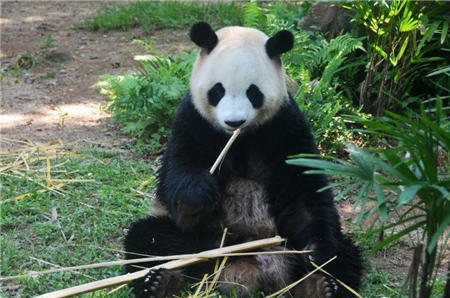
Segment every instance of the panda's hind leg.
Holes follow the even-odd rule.
[[[218,288],[221,293],[228,294],[236,293],[238,297],[249,297],[262,291],[267,294],[279,289],[283,288],[292,282],[290,274],[294,262],[290,256],[281,254],[277,255],[271,255],[264,254],[250,257],[238,257],[230,259],[222,272]],[[279,250],[283,247],[276,247],[275,250]]]
[[[127,259],[141,258],[149,256],[160,256],[184,254],[196,253],[201,249],[200,242],[194,235],[180,230],[170,218],[149,217],[133,223],[126,236],[124,243]],[[134,294],[138,297],[170,297],[174,294],[178,294],[181,290],[185,288],[191,277],[198,278],[199,272],[204,272],[208,269],[207,264],[199,264],[194,266],[190,266],[188,270],[184,271],[178,270],[152,270],[144,277],[133,282],[132,285]],[[162,262],[154,262],[150,263],[127,264],[125,270],[130,273],[157,265]]]
[[[313,274],[308,277],[298,285],[292,291],[292,296],[300,298],[304,297],[327,298],[331,298],[338,297],[337,294],[338,286],[335,280],[331,278],[321,274]]]
[[[295,288],[294,293],[294,297],[346,298],[355,297],[348,289],[338,283],[335,278],[338,279],[354,290],[358,291],[360,286],[363,273],[363,267],[359,249],[355,246],[350,238],[344,235],[339,244],[336,259],[324,267],[325,270],[330,273],[333,277],[331,277],[322,273],[314,273],[297,286]]]

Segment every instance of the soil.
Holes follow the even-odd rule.
[[[78,30],[73,27],[95,13],[103,4],[99,2],[32,2],[3,2],[0,21],[1,31],[0,65],[2,72],[0,113],[0,126],[2,138],[15,139],[31,139],[42,143],[59,138],[65,143],[77,141],[92,146],[103,147],[111,149],[119,147],[130,140],[115,131],[107,121],[110,116],[106,110],[106,101],[97,88],[92,87],[102,74],[116,74],[136,72],[137,65],[132,56],[139,54],[149,54],[143,46],[131,44],[134,39],[151,40],[159,53],[176,53],[192,49],[187,36],[187,30],[160,30],[150,34],[134,29],[124,32],[91,32],[84,30]],[[43,49],[38,45],[51,35],[55,47]],[[28,59],[18,76],[11,70],[19,64],[23,65],[24,59]]]
[[[173,30],[160,30],[149,34],[137,29],[131,29],[125,32],[115,31],[105,33],[76,30],[74,26],[95,13],[103,4],[99,2],[30,2],[2,2],[0,23],[1,30],[0,66],[2,71],[1,78],[0,126],[2,139],[29,139],[40,142],[46,142],[60,138],[64,143],[77,142],[84,146],[104,148],[110,150],[121,150],[123,144],[129,143],[130,139],[122,135],[107,120],[111,117],[106,110],[106,100],[93,85],[97,82],[101,74],[117,74],[135,72],[138,68],[132,56],[139,54],[149,54],[143,46],[131,44],[133,39],[149,40],[154,43],[158,52],[166,54],[192,50],[192,46],[187,38],[187,29]],[[400,276],[406,276],[412,253],[412,245],[402,244],[377,255],[372,260],[378,267]],[[351,209],[350,199],[340,204],[340,211],[343,222],[354,221],[357,213]],[[11,70],[22,58],[36,60],[30,69],[20,69],[20,75],[16,77]],[[48,35],[52,36],[55,47],[42,51],[36,42],[44,40]],[[8,149],[8,145],[2,142],[4,149]],[[374,266],[371,262],[368,267]]]

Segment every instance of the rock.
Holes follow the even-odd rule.
[[[51,50],[45,57],[45,59],[51,61],[51,62],[60,63],[66,64],[72,62],[73,59],[71,54],[69,51],[65,50]]]
[[[36,27],[37,30],[46,31],[57,31],[57,29],[55,25],[47,23],[42,23],[37,26]]]
[[[301,24],[301,29],[314,32],[319,32],[323,34],[330,39],[335,37],[342,31],[347,31],[351,29],[351,23],[350,25],[351,17],[350,18],[351,12],[337,4],[333,3],[320,2],[312,6],[308,14],[305,18]]]
[[[299,84],[294,80],[288,76],[287,75],[285,76],[286,80],[287,89],[290,95],[293,96],[295,95],[299,88]]]

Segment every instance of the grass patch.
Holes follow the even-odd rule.
[[[34,195],[20,199],[1,204],[1,235],[0,239],[1,261],[1,276],[8,276],[54,268],[79,265],[121,259],[122,242],[125,232],[131,222],[148,214],[149,210],[149,199],[138,196],[135,190],[140,189],[146,193],[151,193],[155,186],[155,174],[150,164],[140,161],[124,159],[113,151],[85,151],[78,155],[53,161],[56,164],[67,161],[63,166],[54,169],[52,175],[53,179],[92,179],[96,182],[67,184],[64,188],[65,196],[47,192],[39,193],[42,186],[30,181],[26,177],[36,179],[43,174],[30,173],[21,179],[7,175],[0,175],[2,201],[30,192]],[[122,266],[107,268],[76,271],[43,275],[32,278],[23,278],[3,282],[0,296],[10,297],[14,296],[27,297],[92,281],[123,274]],[[365,255],[368,265],[364,285],[360,292],[365,297],[397,297],[403,279],[375,268]],[[371,239],[360,237],[360,244],[365,251],[376,240],[374,235]],[[114,293],[113,297],[130,297],[130,287],[124,287]],[[438,297],[444,287],[444,281],[438,280],[432,297]],[[104,296],[112,289],[106,289],[87,294],[83,297],[97,297]],[[45,170],[45,159],[39,166]]]
[[[1,183],[2,201],[30,191],[33,195],[22,199],[6,202],[1,205],[1,276],[19,275],[31,271],[39,271],[53,268],[87,264],[123,258],[120,251],[125,230],[133,220],[147,215],[149,211],[149,199],[138,196],[136,191],[144,181],[149,184],[141,191],[150,192],[154,185],[154,173],[149,164],[137,161],[120,159],[117,155],[109,152],[94,151],[84,153],[77,157],[70,157],[65,165],[57,170],[61,171],[53,174],[61,179],[69,178],[67,173],[75,173],[76,179],[94,179],[96,182],[66,184],[65,189],[65,196],[47,192],[43,193],[37,191],[43,188],[25,177],[37,178],[32,173],[23,178],[1,175]],[[123,268],[115,266],[110,268],[50,274],[38,276],[34,278],[22,278],[5,282],[2,286],[0,296],[9,297],[15,296],[27,297],[100,279],[123,274]],[[127,298],[130,290],[125,287],[114,295]],[[91,296],[104,296],[110,289],[97,292]],[[45,169],[45,159],[42,165]]]
[[[124,4],[114,4],[110,6],[105,6],[93,17],[82,22],[76,28],[94,31],[99,30],[103,31],[114,30],[126,30],[132,27],[141,26],[144,31],[149,32],[161,28],[183,28],[199,21],[206,21],[216,26],[239,25],[243,23],[244,14],[242,6],[232,3],[216,3],[182,2],[173,1],[161,2],[136,2]]]

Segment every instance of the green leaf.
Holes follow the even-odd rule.
[[[397,226],[404,224],[413,220],[415,220],[424,216],[425,215],[414,215],[404,219],[400,220],[388,225],[382,225],[382,226],[375,229],[370,230],[365,233],[364,234],[364,235],[369,236],[375,234],[377,234],[383,231],[386,231]]]
[[[444,73],[450,73],[450,66],[448,66],[443,68],[428,74],[428,75],[425,76],[428,77],[429,77],[437,75]]]
[[[426,32],[420,41],[416,51],[416,56],[419,56],[419,54],[421,50],[425,43],[426,42],[427,42],[431,39],[434,34],[440,23],[440,21],[436,21],[432,23],[430,27],[429,26]]]
[[[387,59],[388,55],[387,54],[380,46],[376,45],[374,47],[377,52],[385,59]]]
[[[390,60],[393,66],[396,66],[404,54],[406,48],[409,40],[409,36],[407,36],[402,45],[398,54],[397,55],[393,60],[391,58]]]
[[[400,195],[398,199],[398,203],[401,205],[406,204],[413,200],[415,197],[417,193],[423,186],[424,185],[413,185],[406,187]]]
[[[427,221],[421,221],[400,231],[400,232],[394,234],[387,238],[383,241],[378,244],[373,248],[371,249],[371,253],[373,253],[391,243],[399,239],[405,235],[406,235],[412,231],[413,231],[424,225]]]
[[[407,32],[416,29],[419,24],[419,21],[417,20],[411,19],[412,13],[412,11],[408,11],[406,15],[405,13],[404,15],[400,22],[399,31],[402,32]],[[406,14],[406,9],[405,12]]]
[[[361,189],[357,197],[353,206],[353,210],[355,210],[358,205],[361,204],[360,212],[359,212],[357,220],[357,224],[360,224],[363,218],[367,201],[367,199],[369,196],[369,192],[371,188],[372,183],[365,183],[361,188]]]
[[[443,24],[443,25],[441,33],[441,41],[440,39],[441,44],[443,44],[447,36],[448,29],[449,23],[445,21]]]

